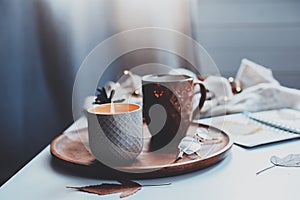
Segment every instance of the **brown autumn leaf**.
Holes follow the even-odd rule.
[[[81,187],[66,187],[76,189],[80,191],[96,194],[100,195],[104,195],[116,193],[121,193],[119,198],[123,198],[131,195],[135,193],[139,190],[140,190],[142,186],[139,184],[135,182],[128,180],[123,180],[118,182],[122,183],[120,184],[104,183],[99,185],[93,185]]]

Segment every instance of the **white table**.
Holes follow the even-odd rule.
[[[228,200],[255,199],[278,199],[282,200],[293,199],[299,199],[298,193],[300,177],[300,168],[290,168],[276,167],[256,176],[256,172],[271,165],[269,159],[273,154],[282,157],[292,153],[300,153],[300,140],[293,140],[251,149],[247,149],[234,145],[230,153],[226,159],[211,167],[195,172],[173,177],[143,180],[137,180],[140,184],[172,183],[171,185],[158,187],[146,187],[139,191],[135,194],[124,199],[180,199],[184,200],[201,199],[224,199]],[[114,194],[102,196],[86,193],[76,191],[72,189],[67,189],[66,186],[82,186],[112,182],[109,180],[98,180],[95,178],[87,178],[70,173],[53,166],[49,145],[14,176],[0,188],[0,199],[3,200],[9,199],[13,200],[24,199],[36,200],[57,199],[119,199],[119,194]],[[73,129],[72,125],[69,130]]]

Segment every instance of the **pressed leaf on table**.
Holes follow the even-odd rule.
[[[277,166],[292,167],[300,167],[300,154],[289,154],[289,155],[283,158],[280,158],[276,156],[272,156],[270,160],[273,164]]]
[[[119,198],[123,198],[131,195],[135,193],[141,189],[142,187],[143,186],[159,186],[161,185],[141,185],[138,183],[128,180],[119,180],[120,184],[108,183],[103,183],[99,185],[94,185],[79,187],[68,186],[67,188],[71,188],[76,189],[80,191],[96,194],[100,195],[104,195],[117,193],[121,193]],[[160,184],[163,185],[170,185],[168,184]]]
[[[258,175],[263,172],[276,166],[289,167],[300,167],[300,154],[290,154],[285,157],[281,158],[280,158],[276,156],[272,156],[270,159],[270,161],[273,165],[262,170],[256,173]]]

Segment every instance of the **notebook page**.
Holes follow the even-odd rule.
[[[223,130],[231,136],[235,144],[247,147],[254,147],[259,145],[287,140],[289,139],[300,138],[300,135],[295,134],[265,125],[250,119],[243,115],[244,114],[239,113],[239,114],[226,115],[225,117],[216,117],[209,119],[203,120],[204,123],[207,123],[220,129]],[[273,110],[267,111],[255,112],[255,115],[264,119],[270,120],[288,125],[296,128],[300,128],[300,111],[289,109],[282,109],[278,110]]]

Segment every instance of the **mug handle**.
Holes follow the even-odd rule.
[[[194,119],[197,113],[197,111],[200,111],[202,108],[206,99],[206,89],[203,83],[199,81],[196,82],[194,82],[194,86],[198,84],[200,86],[200,90],[201,96],[199,101],[198,110],[196,109],[193,111],[193,119]]]

